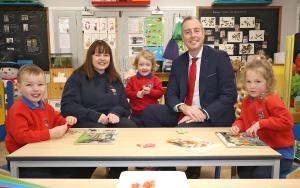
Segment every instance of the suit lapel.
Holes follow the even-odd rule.
[[[208,58],[209,60],[208,56],[209,57],[207,49],[204,45],[203,48],[203,50],[201,60],[201,65],[199,81],[199,93],[200,99],[202,98],[205,90],[208,83],[206,82],[207,74],[206,74],[209,69],[209,63]]]
[[[180,92],[181,94],[180,98],[184,100],[187,95],[188,85],[188,72],[189,62],[189,58],[188,53],[185,53],[185,56],[183,56],[182,62],[181,66],[182,64],[180,71],[182,71],[183,74],[180,81],[180,90],[183,92]]]

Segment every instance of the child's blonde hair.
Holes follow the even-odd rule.
[[[29,64],[27,65],[23,65],[19,70],[17,76],[17,81],[18,83],[22,82],[22,78],[24,75],[25,74],[30,74],[35,75],[37,76],[42,74],[43,75],[44,75],[44,71],[41,68],[34,64]]]
[[[148,60],[151,61],[152,65],[152,67],[151,72],[155,72],[157,70],[158,66],[155,60],[155,56],[151,51],[147,50],[142,50],[135,58],[133,65],[135,68],[136,70],[138,66],[138,64],[140,57],[143,57]]]
[[[272,60],[262,55],[258,55],[252,60],[246,63],[244,70],[242,79],[243,81],[243,89],[245,89],[246,81],[246,72],[249,70],[251,70],[261,74],[266,81],[266,89],[264,93],[263,93],[261,97],[264,98],[264,96],[275,93],[276,81],[273,71],[272,66]]]

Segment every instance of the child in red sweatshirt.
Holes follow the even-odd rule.
[[[37,65],[25,65],[19,70],[17,78],[17,86],[22,95],[13,105],[8,112],[5,123],[7,134],[5,140],[5,142],[8,152],[11,153],[27,144],[36,142],[59,138],[63,136],[67,130],[69,125],[74,125],[77,120],[75,117],[71,116],[66,117],[66,119],[57,112],[48,104],[42,101],[42,98],[46,89],[46,84],[44,72]]]
[[[161,81],[156,75],[152,74],[156,70],[157,66],[153,53],[147,50],[142,50],[136,57],[133,64],[137,71],[136,75],[131,77],[128,81],[126,87],[125,91],[128,98],[130,106],[132,110],[132,114],[130,118],[139,126],[143,126],[143,119],[142,117],[144,109],[148,106],[152,104],[157,104],[159,98],[161,98],[164,92]]]
[[[294,138],[292,128],[293,130],[293,118],[279,97],[274,94],[275,86],[275,79],[272,68],[272,64],[263,56],[259,56],[246,64],[243,79],[243,87],[248,92],[248,96],[243,100],[240,117],[234,122],[230,130],[231,135],[237,135],[241,132],[246,132],[247,135],[253,137],[257,137],[282,155],[282,158],[280,162],[280,173],[287,171],[292,167],[294,156]],[[271,167],[267,166],[246,166],[244,167],[238,167],[238,174],[240,178],[271,178]]]
[[[44,71],[36,65],[31,64],[22,66],[19,71],[17,77],[17,86],[22,96],[12,106],[8,112],[5,122],[5,126],[7,134],[5,140],[6,148],[10,154],[25,145],[31,143],[60,138],[65,134],[69,126],[76,124],[77,120],[74,116],[68,116],[65,118],[55,111],[52,106],[42,100],[46,89],[46,83]],[[63,176],[69,178],[74,177],[75,179],[77,175],[72,176],[72,172],[74,169],[68,171],[68,168],[28,168],[20,168],[20,177],[25,178],[57,178]]]

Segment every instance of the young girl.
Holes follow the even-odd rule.
[[[161,81],[158,77],[152,74],[156,69],[157,65],[155,60],[155,56],[151,52],[147,50],[142,50],[136,57],[133,64],[137,72],[135,76],[133,76],[128,80],[125,91],[127,96],[130,100],[129,103],[132,110],[131,119],[139,126],[143,126],[143,122],[142,117],[144,108],[152,104],[157,104],[159,99],[164,93],[162,86]]]
[[[258,136],[263,141],[272,148],[281,154],[282,158],[280,162],[280,173],[287,171],[291,168],[294,156],[294,151],[293,147],[294,143],[294,139],[292,130],[293,126],[293,120],[291,115],[283,103],[278,96],[274,95],[275,85],[275,80],[271,63],[263,56],[259,56],[246,64],[243,79],[243,87],[248,92],[248,96],[243,100],[240,117],[234,122],[230,130],[231,135],[237,135],[241,132],[245,132],[249,136],[254,137]],[[238,173],[240,178],[271,178],[271,167],[255,166],[250,167],[238,167]]]

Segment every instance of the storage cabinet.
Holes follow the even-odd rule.
[[[50,84],[49,82],[47,86],[48,94],[48,100],[51,99],[61,99],[65,83],[67,80],[72,74],[74,70],[73,68],[51,68],[50,71]]]
[[[51,99],[61,99],[63,90],[64,88],[64,83],[48,83],[47,87],[48,93],[48,100]]]

